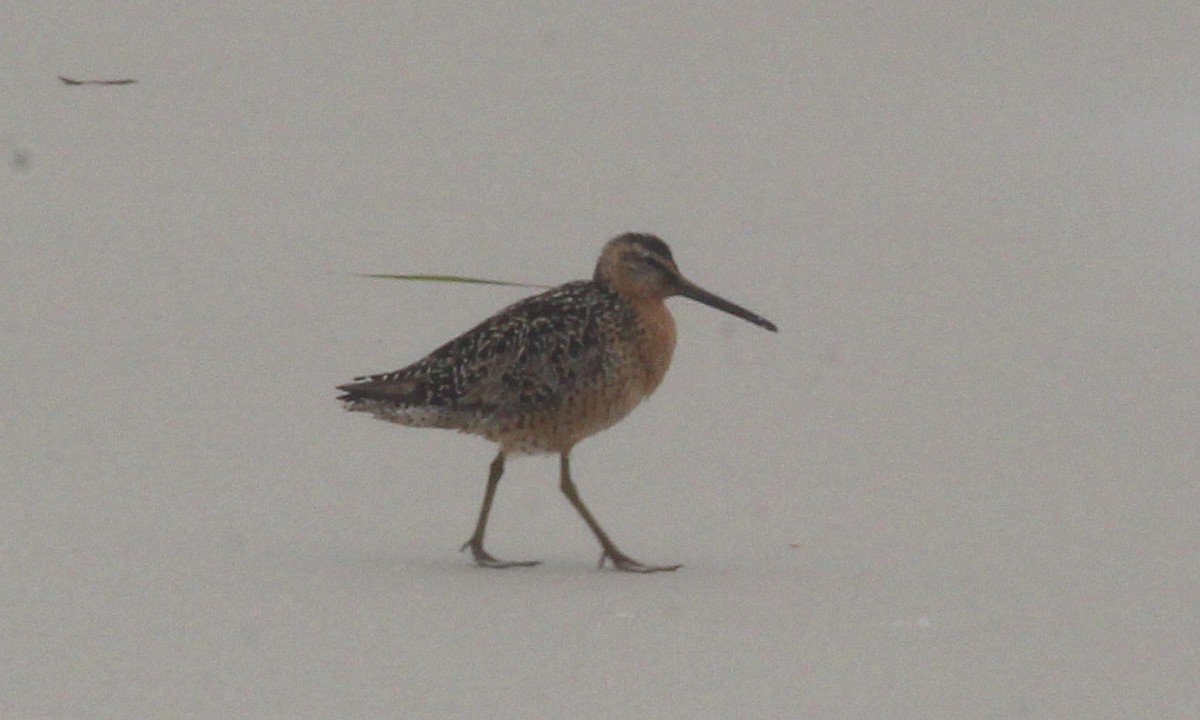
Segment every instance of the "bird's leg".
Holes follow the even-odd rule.
[[[560,488],[570,502],[590,528],[602,546],[602,552],[598,566],[602,569],[606,560],[612,563],[614,568],[621,571],[647,573],[676,570],[682,565],[647,565],[639,562],[622,553],[608,537],[582,501],[570,476],[568,455],[569,451],[564,451],[560,457]]]
[[[537,565],[540,561],[505,561],[496,559],[484,550],[483,545],[485,530],[491,506],[499,480],[503,472],[505,456],[502,449],[491,463],[483,502],[474,533],[460,550],[470,549],[476,565],[489,568],[527,567]]]

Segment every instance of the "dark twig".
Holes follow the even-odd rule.
[[[78,80],[59,75],[58,78],[62,83],[68,86],[95,85],[127,85],[134,84],[138,81],[134,79],[100,80]]]

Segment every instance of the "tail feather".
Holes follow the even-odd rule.
[[[386,376],[375,376],[366,378],[356,378],[356,382],[336,386],[344,393],[337,398],[346,402],[352,402],[366,400],[385,401],[403,405],[419,402],[419,398],[413,397],[419,389],[420,383],[412,379],[404,379],[390,378]]]

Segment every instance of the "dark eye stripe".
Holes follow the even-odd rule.
[[[670,268],[658,258],[649,254],[642,259],[648,264],[652,266],[666,275],[670,276],[674,274]]]

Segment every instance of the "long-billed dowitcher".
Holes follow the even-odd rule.
[[[638,572],[671,571],[681,565],[647,565],[630,558],[616,547],[582,501],[570,476],[568,454],[578,442],[617,423],[660,384],[669,365],[675,342],[675,324],[663,301],[674,295],[685,296],[775,332],[775,324],[690,282],[680,274],[667,245],[654,235],[627,233],[606,243],[591,280],[571,282],[512,304],[410,366],[391,372],[361,377],[338,387],[347,410],[367,412],[381,419],[409,426],[447,428],[485,437],[501,446],[491,465],[475,530],[462,549],[470,549],[476,565],[493,568],[537,565],[539,561],[502,561],[484,551],[484,537],[489,513],[507,455],[515,453],[557,453],[560,457],[560,488],[601,544],[600,568],[607,560],[618,570]]]

